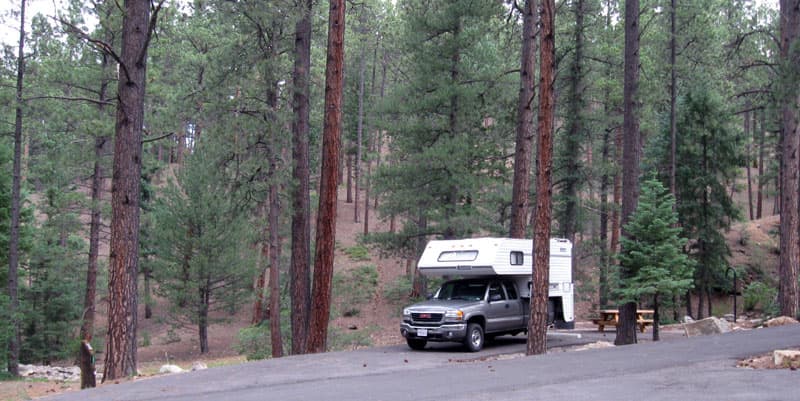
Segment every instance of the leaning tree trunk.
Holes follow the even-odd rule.
[[[530,177],[532,145],[533,139],[533,119],[534,115],[533,104],[535,93],[536,22],[536,0],[526,0],[524,5],[520,79],[520,84],[517,114],[514,169],[509,237],[514,238],[525,238],[529,205]]]
[[[293,101],[294,120],[292,125],[293,139],[293,179],[294,185],[292,193],[292,245],[290,274],[291,298],[292,354],[302,354],[306,353],[311,296],[310,291],[310,238],[309,159],[309,91],[311,56],[311,20],[312,0],[301,0],[301,16],[295,27],[295,55],[293,75],[293,84],[294,88]]]
[[[528,326],[527,355],[542,354],[546,353],[546,333],[548,316],[550,229],[552,210],[552,164],[555,94],[554,90],[555,78],[555,0],[543,0],[541,10],[540,85],[540,94],[538,128],[537,187],[535,218],[534,223],[532,289],[530,304],[531,315]]]
[[[331,0],[329,11],[329,26],[326,71],[325,104],[319,209],[317,218],[316,247],[311,323],[309,328],[308,351],[314,353],[325,352],[326,346],[330,310],[335,238],[337,191],[338,154],[340,147],[341,121],[342,113],[344,41],[345,21],[345,0]]]
[[[18,317],[19,304],[18,291],[18,276],[21,210],[21,163],[23,83],[25,64],[24,60],[25,22],[25,13],[26,1],[22,0],[20,6],[20,29],[18,49],[16,91],[15,104],[16,102],[15,117],[13,165],[12,170],[11,224],[8,259],[9,263],[8,286],[10,302],[8,311],[12,320],[11,327],[12,331],[8,341],[8,353],[7,368],[10,375],[19,376],[20,334],[20,323]]]
[[[122,31],[122,53],[120,57],[116,119],[112,190],[112,212],[109,269],[109,287],[108,326],[103,381],[114,380],[137,373],[136,337],[138,296],[137,292],[139,240],[139,216],[140,180],[142,157],[142,136],[146,74],[147,47],[151,30],[150,21],[150,0],[126,0]]]
[[[624,89],[623,144],[623,164],[622,168],[623,184],[623,193],[621,213],[622,236],[627,235],[623,228],[636,209],[639,191],[638,181],[639,177],[640,141],[638,109],[639,51],[639,15],[640,9],[638,0],[627,0],[625,4],[625,36]],[[632,344],[636,342],[636,302],[627,302],[620,307],[619,320],[615,341],[616,345]],[[629,266],[620,266],[620,279],[630,279],[634,273]]]

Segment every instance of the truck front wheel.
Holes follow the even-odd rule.
[[[467,336],[464,342],[467,349],[471,352],[476,352],[480,351],[483,347],[485,340],[484,332],[482,326],[477,323],[469,323],[467,327]]]
[[[427,340],[417,339],[413,339],[409,338],[408,340],[407,338],[407,343],[410,348],[414,350],[423,350],[427,344]]]

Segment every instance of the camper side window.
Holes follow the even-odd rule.
[[[524,261],[523,252],[517,251],[511,251],[510,256],[510,264],[513,265],[523,265],[523,259]]]
[[[446,251],[439,254],[438,261],[441,262],[446,262],[469,261],[473,261],[477,258],[478,252],[477,250],[467,250],[465,251]]]

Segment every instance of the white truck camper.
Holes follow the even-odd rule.
[[[504,238],[485,237],[480,238],[453,240],[433,240],[428,243],[418,263],[420,273],[427,276],[443,276],[468,278],[477,277],[497,277],[512,281],[516,284],[520,298],[529,299],[531,295],[532,256],[532,240]],[[569,240],[552,238],[550,242],[549,283],[549,320],[557,328],[574,329],[574,286],[572,280],[572,244]]]

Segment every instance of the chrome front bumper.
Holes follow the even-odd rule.
[[[422,339],[430,341],[462,341],[466,336],[466,323],[448,323],[435,327],[417,326],[403,321],[400,326],[401,335],[406,338],[411,339]]]

